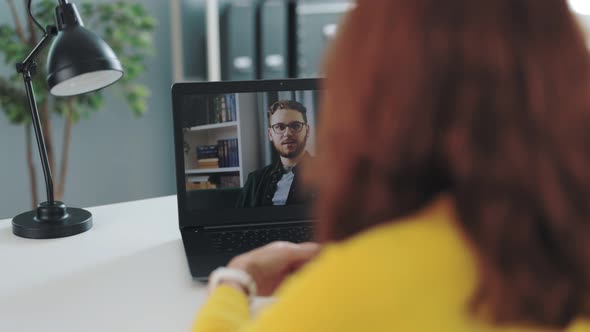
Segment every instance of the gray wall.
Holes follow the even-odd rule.
[[[149,70],[140,78],[152,91],[148,112],[143,118],[135,118],[124,102],[116,94],[117,85],[107,88],[105,106],[100,111],[81,121],[73,127],[68,176],[66,184],[65,201],[68,206],[86,207],[166,195],[175,194],[170,88],[172,80],[169,1],[153,0],[141,0],[160,23],[155,31],[156,54],[149,60]],[[10,125],[4,113],[0,113],[0,219],[8,218],[31,209],[31,202],[29,188],[30,183],[26,166],[24,136],[24,127]],[[0,23],[13,22],[7,2],[0,0]],[[55,116],[53,123],[57,150],[61,147],[62,120]],[[0,75],[13,71],[13,64],[5,65],[1,58]],[[46,200],[44,184],[38,194],[41,200]],[[43,176],[39,169],[38,178],[43,185]],[[35,150],[34,159],[39,166],[38,155]],[[23,1],[14,1],[20,6]],[[90,0],[95,3],[101,0]]]

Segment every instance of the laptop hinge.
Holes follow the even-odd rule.
[[[300,220],[302,221],[279,222],[270,223],[268,222],[261,223],[241,224],[225,225],[211,226],[207,226],[203,227],[203,230],[211,230],[230,229],[241,228],[245,227],[272,226],[285,226],[299,224],[307,223],[311,223],[311,221],[309,220]]]

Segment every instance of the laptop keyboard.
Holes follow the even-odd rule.
[[[219,232],[212,232],[210,235],[214,247],[217,252],[224,252],[239,253],[248,251],[264,245],[274,241],[287,241],[297,243],[312,241],[312,225],[306,225],[304,226],[299,226],[275,228],[255,229],[247,229]]]

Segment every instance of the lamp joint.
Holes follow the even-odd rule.
[[[31,77],[35,75],[37,71],[37,65],[35,61],[32,61],[26,64],[22,62],[17,62],[16,67],[17,73],[22,74],[26,74],[26,76]]]
[[[58,34],[58,30],[56,26],[54,25],[47,25],[46,30],[47,35],[56,36]]]

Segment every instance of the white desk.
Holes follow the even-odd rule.
[[[190,276],[178,227],[176,195],[158,198],[97,207],[87,209],[93,214],[94,227],[87,232],[71,237],[47,240],[33,240],[13,236],[11,220],[0,220],[0,331],[12,332],[127,331],[188,331],[198,308],[204,301],[206,293],[202,285],[192,280]]]

